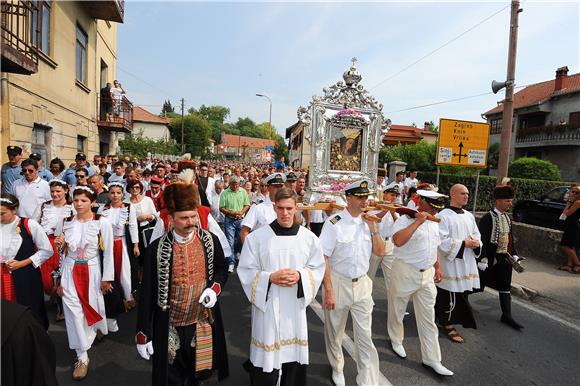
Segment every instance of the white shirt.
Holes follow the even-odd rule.
[[[113,87],[111,89],[111,93],[116,101],[120,101],[124,92],[123,91],[121,88],[117,88]]]
[[[396,197],[395,202],[397,204],[403,205],[401,204],[403,204],[404,190],[404,183],[405,182],[401,181],[396,184],[398,185],[400,194]]]
[[[48,182],[38,177],[29,183],[24,177],[14,182],[12,189],[13,194],[20,202],[17,212],[17,216],[30,218],[39,221],[40,219],[40,206],[45,202],[51,199],[50,192],[50,188]]]
[[[412,178],[408,177],[404,180],[404,186],[408,192],[408,189],[412,187],[416,187],[418,183],[418,181],[416,178]]]
[[[260,228],[273,222],[277,217],[275,210],[274,212],[273,204],[268,196],[265,201],[260,204],[251,206],[250,209],[242,221],[241,226],[245,226],[254,231]]]
[[[8,224],[0,224],[1,243],[0,244],[0,259],[2,264],[15,258],[22,244],[23,240],[18,230],[18,226],[21,219],[17,215],[15,220]],[[42,227],[35,220],[28,220],[28,227],[37,250],[30,258],[34,267],[37,268],[45,261],[53,255],[52,247],[49,240]]]
[[[217,191],[212,197],[211,208],[211,214],[214,219],[219,223],[223,223],[225,217],[223,213],[219,210],[219,204],[221,195],[221,191],[218,195]]]
[[[61,207],[57,207],[51,202],[44,204],[41,215],[41,225],[47,235],[53,235],[57,236],[62,233],[64,221],[74,213],[76,212],[71,204],[66,204]]]
[[[439,230],[438,223],[428,220],[419,226],[408,241],[403,245],[399,247],[395,246],[393,253],[395,257],[420,270],[424,270],[434,266],[437,260],[437,249],[440,243]],[[416,220],[406,215],[403,215],[398,218],[393,227],[393,235],[412,224]]]
[[[132,244],[138,243],[138,229],[136,217],[136,211],[134,206],[130,204],[130,207],[125,206],[121,208],[116,208],[110,207],[102,211],[102,215],[108,219],[112,227],[114,237],[125,237],[125,225],[128,224],[128,228]]]
[[[131,206],[135,208],[135,214],[137,219],[142,215],[146,214],[150,214],[157,217],[157,210],[155,207],[153,200],[149,197],[143,196],[141,201],[137,203],[130,202]],[[138,224],[142,225],[147,225],[148,221],[143,221]]]
[[[368,225],[364,222],[360,216],[353,218],[346,208],[344,210],[329,217],[325,222],[321,232],[320,239],[324,255],[329,257],[329,260],[332,271],[346,278],[359,278],[363,276],[368,272],[372,248],[372,239]]]

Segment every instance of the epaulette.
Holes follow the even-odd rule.
[[[336,215],[336,216],[329,220],[334,226],[338,221],[342,220],[341,219],[340,215]]]

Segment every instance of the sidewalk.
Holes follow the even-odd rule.
[[[512,281],[512,292],[517,296],[524,298],[541,307],[558,314],[568,320],[580,323],[580,274],[573,274],[563,271],[556,270],[557,266],[538,259],[529,258],[521,264],[525,267],[524,273],[513,272]]]

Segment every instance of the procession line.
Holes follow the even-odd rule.
[[[577,325],[543,310],[537,306],[533,305],[528,301],[523,300],[516,297],[512,296],[512,301],[520,306],[536,313],[542,316],[550,319],[563,325],[576,331],[576,332],[580,332],[580,326]],[[497,291],[489,288],[485,288],[485,292],[492,294],[497,295]]]
[[[353,340],[345,332],[343,339],[342,345],[349,355],[354,359],[355,357],[355,349]],[[315,298],[310,305],[311,308],[319,318],[324,325],[324,316],[322,308],[319,302]],[[381,386],[393,386],[391,382],[385,377],[379,369],[379,380]]]

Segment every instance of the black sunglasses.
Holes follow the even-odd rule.
[[[35,172],[35,170],[33,169],[23,169],[22,172],[27,174],[31,174]]]
[[[75,175],[76,178],[86,178],[86,176],[81,174],[82,175]]]

